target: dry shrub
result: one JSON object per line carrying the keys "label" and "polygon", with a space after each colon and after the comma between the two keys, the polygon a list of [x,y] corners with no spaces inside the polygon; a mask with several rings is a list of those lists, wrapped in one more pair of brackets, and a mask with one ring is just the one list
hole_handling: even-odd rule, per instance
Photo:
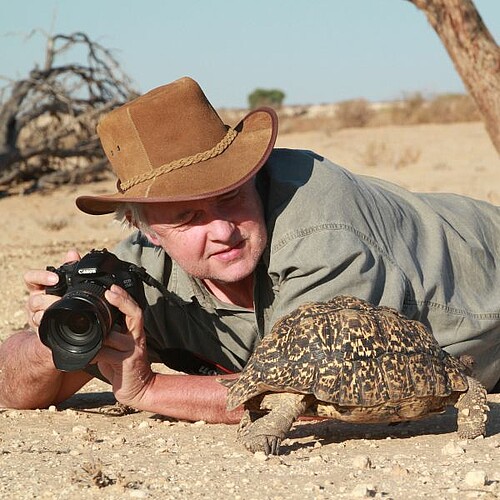
{"label": "dry shrub", "polygon": [[474,101],[469,95],[453,94],[445,94],[434,97],[429,103],[428,109],[430,117],[429,123],[433,122],[442,123],[464,122],[477,121],[481,119],[479,111]]}
{"label": "dry shrub", "polygon": [[406,167],[413,164],[417,163],[421,155],[421,150],[417,147],[408,146],[398,155],[394,158],[394,167],[397,169]]}
{"label": "dry shrub", "polygon": [[[469,95],[457,94],[445,94],[427,98],[419,92],[405,95],[401,101],[371,103],[365,99],[353,99],[334,104],[284,106],[278,110],[280,133],[284,134],[314,131],[322,131],[328,135],[342,128],[365,127],[375,127],[395,125],[409,125],[435,123],[446,123],[480,121],[481,117],[473,100]],[[230,124],[236,124],[248,113],[248,109],[232,109],[224,108],[218,110],[223,122]],[[418,153],[412,152],[406,152],[403,159],[394,162],[403,166],[418,161],[411,159]],[[365,155],[373,161],[373,157],[380,157],[380,147],[368,146]]]}
{"label": "dry shrub", "polygon": [[365,99],[360,98],[341,102],[338,104],[335,116],[336,119],[340,128],[363,127],[367,126],[373,116],[374,112],[370,103]]}
{"label": "dry shrub", "polygon": [[391,154],[385,142],[371,141],[365,146],[365,148],[361,154],[361,160],[366,166],[370,167],[374,167],[379,165],[388,164]]}
{"label": "dry shrub", "polygon": [[421,123],[422,110],[425,108],[425,100],[421,93],[413,93],[405,96],[402,101],[394,103],[389,109],[391,121],[391,124],[402,125]]}
{"label": "dry shrub", "polygon": [[292,116],[284,116],[279,113],[279,130],[281,134],[294,133],[303,133],[313,131],[321,131],[328,135],[329,134],[335,131],[339,128],[337,121],[334,117],[324,116],[316,116],[312,117],[307,115],[294,117]]}
{"label": "dry shrub", "polygon": [[69,225],[69,219],[64,216],[58,216],[54,215],[45,218],[39,221],[40,225],[47,230],[52,232],[56,232],[60,231],[65,228]]}
{"label": "dry shrub", "polygon": [[457,94],[445,94],[426,99],[419,93],[415,93],[407,96],[401,101],[393,104],[390,108],[390,115],[392,124],[399,125],[439,123],[447,123],[477,121],[482,119],[473,99],[469,95]]}
{"label": "dry shrub", "polygon": [[417,163],[421,155],[421,151],[418,147],[409,146],[405,147],[401,152],[395,151],[384,142],[370,141],[365,147],[361,154],[361,160],[363,164],[369,167],[374,167],[382,165],[392,165],[396,170]]}

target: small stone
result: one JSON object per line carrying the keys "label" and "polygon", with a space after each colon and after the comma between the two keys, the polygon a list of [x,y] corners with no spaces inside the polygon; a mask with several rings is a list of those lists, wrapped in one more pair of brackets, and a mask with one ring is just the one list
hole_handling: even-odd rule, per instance
{"label": "small stone", "polygon": [[444,455],[454,456],[458,456],[463,454],[465,453],[465,449],[457,443],[452,441],[447,444],[441,449],[441,453]]}
{"label": "small stone", "polygon": [[146,491],[142,490],[132,490],[129,492],[129,496],[132,498],[147,498],[149,495]]}
{"label": "small stone", "polygon": [[48,411],[51,412],[57,412],[57,409],[55,405],[51,405],[48,407]]}
{"label": "small stone", "polygon": [[357,456],[352,459],[352,463],[353,467],[360,469],[369,469],[372,467],[372,463],[370,457],[368,456],[358,455],[360,456]]}
{"label": "small stone", "polygon": [[84,426],[79,425],[72,427],[72,433],[74,434],[83,435],[89,433],[89,428]]}
{"label": "small stone", "polygon": [[262,451],[258,451],[254,453],[254,458],[259,461],[263,461],[261,462],[267,461],[269,457]]}
{"label": "small stone", "polygon": [[468,486],[475,487],[480,487],[486,485],[488,479],[485,471],[481,470],[471,470],[465,475],[464,481]]}
{"label": "small stone", "polygon": [[147,421],[141,421],[138,426],[139,429],[143,429],[150,428],[150,423]]}
{"label": "small stone", "polygon": [[192,426],[201,426],[206,425],[206,422],[202,420],[200,420],[193,422]]}
{"label": "small stone", "polygon": [[405,477],[409,475],[409,470],[403,467],[399,464],[396,464],[391,467],[390,471],[389,471],[392,476],[397,477]]}
{"label": "small stone", "polygon": [[118,446],[122,445],[126,443],[126,438],[123,436],[118,436],[111,441],[111,444],[114,446]]}
{"label": "small stone", "polygon": [[351,494],[353,497],[360,498],[367,497],[371,497],[375,496],[376,492],[376,487],[372,485],[363,484],[359,484],[352,490]]}

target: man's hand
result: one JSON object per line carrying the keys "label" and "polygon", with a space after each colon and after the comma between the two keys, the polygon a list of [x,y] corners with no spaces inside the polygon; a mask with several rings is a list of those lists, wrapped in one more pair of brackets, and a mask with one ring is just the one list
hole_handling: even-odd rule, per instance
{"label": "man's hand", "polygon": [[[28,270],[24,276],[24,280],[29,293],[29,297],[26,306],[28,324],[37,332],[44,312],[50,305],[61,298],[54,295],[49,295],[45,293],[45,287],[57,284],[58,280],[58,275],[52,272],[45,270]],[[79,253],[75,250],[71,250],[66,253],[65,262],[72,262],[80,259]]]}
{"label": "man's hand", "polygon": [[[15,333],[0,344],[0,406],[12,408],[42,408],[65,400],[76,392],[93,377],[84,371],[77,371],[68,373],[57,370],[53,364],[51,352],[39,339],[37,334],[39,325],[44,311],[61,297],[45,294],[45,287],[55,285],[58,281],[57,274],[44,270],[32,270],[25,273],[24,278],[29,294],[26,306],[28,320],[31,330],[20,331]],[[81,259],[78,253],[74,250],[68,252],[65,259],[67,263]]]}
{"label": "man's hand", "polygon": [[125,316],[125,327],[123,333],[115,330],[110,333],[103,346],[94,360],[97,364],[102,374],[109,380],[112,385],[114,395],[119,402],[141,410],[141,401],[149,387],[154,383],[155,375],[151,369],[147,354],[142,310],[129,294],[117,285],[112,285],[110,289],[105,292],[105,297],[108,302],[119,309]]}

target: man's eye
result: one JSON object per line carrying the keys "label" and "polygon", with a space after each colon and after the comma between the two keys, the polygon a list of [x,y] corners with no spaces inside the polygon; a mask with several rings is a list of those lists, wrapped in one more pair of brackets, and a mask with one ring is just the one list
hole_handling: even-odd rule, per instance
{"label": "man's eye", "polygon": [[195,212],[186,212],[176,216],[170,223],[173,226],[178,227],[176,226],[181,226],[187,224],[193,220],[195,216]]}

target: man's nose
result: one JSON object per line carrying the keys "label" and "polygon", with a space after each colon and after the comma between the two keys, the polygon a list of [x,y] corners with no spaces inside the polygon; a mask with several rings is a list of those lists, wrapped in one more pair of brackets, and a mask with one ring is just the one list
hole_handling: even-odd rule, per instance
{"label": "man's nose", "polygon": [[214,214],[210,221],[208,223],[208,232],[211,239],[215,241],[224,241],[226,242],[231,239],[235,230],[235,224],[228,218],[220,214]]}
{"label": "man's nose", "polygon": [[234,232],[235,227],[234,223],[228,220],[222,219],[213,219],[209,225],[209,233],[212,240],[222,241],[226,241],[230,240]]}

